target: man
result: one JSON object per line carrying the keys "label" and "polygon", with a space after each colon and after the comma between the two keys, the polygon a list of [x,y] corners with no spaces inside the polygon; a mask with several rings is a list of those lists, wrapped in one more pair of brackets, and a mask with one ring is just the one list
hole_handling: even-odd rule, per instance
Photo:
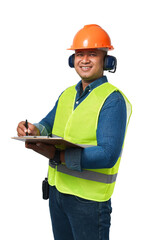
{"label": "man", "polygon": [[107,79],[104,75],[104,70],[111,70],[115,71],[116,65],[116,58],[107,55],[107,51],[113,49],[109,36],[100,26],[94,24],[85,26],[74,37],[73,44],[70,50],[75,50],[75,55],[72,55],[69,60],[69,65],[74,68],[82,80],[76,85],[66,89],[60,96],[54,107],[48,114],[48,115],[37,124],[28,123],[28,130],[26,129],[24,121],[19,123],[17,128],[18,136],[25,136],[27,131],[31,135],[55,135],[77,144],[83,144],[86,148],[69,148],[60,152],[53,146],[40,143],[36,144],[26,144],[26,147],[34,150],[50,159],[49,164],[48,180],[49,184],[49,202],[54,238],[58,240],[108,240],[109,236],[111,207],[111,196],[113,192],[120,161],[126,129],[128,124],[131,113],[131,105],[123,93],[115,87],[108,83]]}

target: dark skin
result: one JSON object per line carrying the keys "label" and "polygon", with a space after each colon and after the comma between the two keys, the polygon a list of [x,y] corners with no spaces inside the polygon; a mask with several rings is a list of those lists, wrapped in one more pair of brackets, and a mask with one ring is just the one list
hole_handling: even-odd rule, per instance
{"label": "dark skin", "polygon": [[[34,143],[25,143],[25,147],[29,149],[31,149],[40,154],[50,159],[54,158],[56,148],[52,145],[45,144],[40,142],[41,143],[32,144]],[[39,131],[33,124],[29,123],[28,124],[28,129],[26,129],[24,120],[22,121],[18,124],[17,129],[18,136],[26,136],[26,133],[27,131],[30,136],[40,136],[40,132]],[[64,151],[61,151],[60,158],[61,162],[64,162]]]}
{"label": "dark skin", "polygon": [[[83,91],[90,83],[103,76],[103,71],[104,57],[107,53],[103,51],[98,49],[84,49],[82,50],[76,50],[75,53],[75,63],[74,61],[75,69],[76,71],[81,78],[82,79],[82,83]],[[33,143],[25,143],[25,147],[29,149],[31,149],[40,154],[48,158],[49,159],[53,159],[55,155],[56,148],[52,145],[41,143],[31,144]],[[26,129],[24,120],[22,121],[18,124],[17,128],[17,132],[18,136],[26,136],[26,132],[28,132],[28,135],[35,136],[40,136],[40,132],[39,131],[33,124],[29,123],[28,124],[28,129]],[[65,151],[61,151],[60,154],[60,158],[61,162],[65,162],[65,156],[64,158]]]}
{"label": "dark skin", "polygon": [[75,59],[74,63],[75,69],[78,74],[81,78],[82,80],[82,84],[83,90],[91,83],[97,79],[103,76],[103,72],[104,58],[106,54],[106,52],[98,49],[83,49],[81,50],[76,50],[75,53]]}

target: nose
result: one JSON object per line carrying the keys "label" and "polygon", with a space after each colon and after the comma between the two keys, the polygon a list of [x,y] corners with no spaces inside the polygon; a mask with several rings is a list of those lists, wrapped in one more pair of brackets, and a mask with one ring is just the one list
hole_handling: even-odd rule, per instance
{"label": "nose", "polygon": [[89,63],[90,61],[89,56],[86,54],[85,53],[82,59],[82,63]]}

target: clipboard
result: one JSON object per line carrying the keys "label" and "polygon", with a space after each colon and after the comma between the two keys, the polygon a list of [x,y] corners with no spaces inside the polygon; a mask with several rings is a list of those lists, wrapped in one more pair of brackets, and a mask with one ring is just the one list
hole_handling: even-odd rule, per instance
{"label": "clipboard", "polygon": [[42,143],[54,145],[56,148],[63,149],[70,148],[68,147],[84,148],[84,145],[75,144],[71,142],[67,141],[60,137],[56,137],[40,136],[25,136],[21,137],[12,137],[11,139],[19,140],[20,141],[30,143],[40,143],[38,142]]}

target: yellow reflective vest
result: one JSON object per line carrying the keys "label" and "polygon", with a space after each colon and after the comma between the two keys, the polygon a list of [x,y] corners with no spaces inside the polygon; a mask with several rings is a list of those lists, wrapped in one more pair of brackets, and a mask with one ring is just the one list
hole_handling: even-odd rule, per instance
{"label": "yellow reflective vest", "polygon": [[[116,87],[112,85],[107,82],[93,89],[86,99],[81,102],[78,107],[74,111],[74,106],[76,94],[75,86],[70,87],[64,91],[60,97],[58,102],[52,134],[62,137],[66,140],[70,141],[76,144],[83,144],[87,146],[97,146],[97,141],[96,134],[99,115],[101,109],[105,101],[110,94],[115,91],[119,91]],[[99,201],[106,201],[110,199],[113,192],[120,162],[121,156],[120,156],[116,163],[112,168],[100,169],[85,169],[81,172],[72,170],[67,168],[65,164],[62,164],[55,167],[49,165],[48,177],[48,181],[51,186],[55,186],[60,192],[73,195],[90,200]],[[131,115],[132,109],[130,103],[124,94],[120,91],[124,98],[126,103],[127,113],[127,127]]]}

